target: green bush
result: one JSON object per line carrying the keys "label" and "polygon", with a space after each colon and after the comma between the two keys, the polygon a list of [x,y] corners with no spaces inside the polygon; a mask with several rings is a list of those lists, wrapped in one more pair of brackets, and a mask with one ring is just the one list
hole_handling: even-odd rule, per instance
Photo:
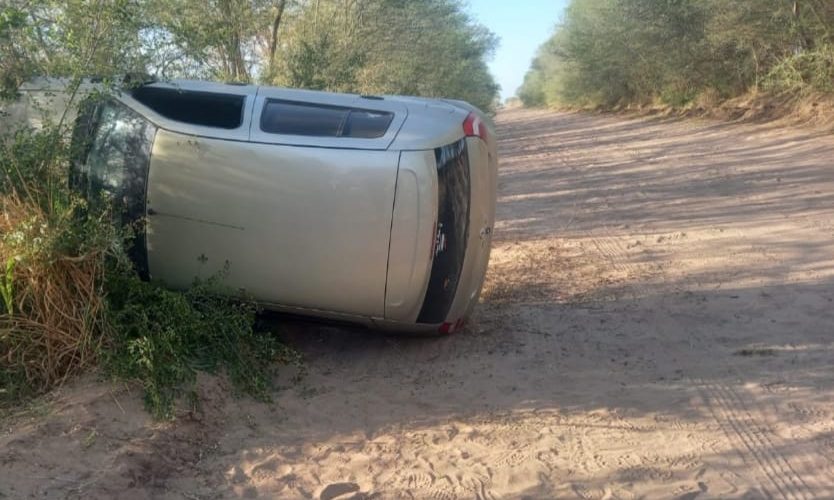
{"label": "green bush", "polygon": [[826,44],[809,51],[805,51],[788,56],[773,67],[765,78],[764,85],[766,89],[779,92],[813,90],[825,93],[834,92],[834,45]]}
{"label": "green bush", "polygon": [[269,399],[270,381],[278,361],[297,361],[297,356],[281,344],[268,332],[257,332],[254,327],[257,310],[254,304],[244,298],[231,298],[223,293],[221,276],[196,284],[185,292],[170,291],[157,284],[140,281],[132,272],[111,271],[106,282],[109,324],[113,329],[111,342],[105,354],[105,367],[116,376],[140,381],[144,388],[146,405],[158,417],[170,417],[175,399],[194,382],[196,371],[218,372],[224,371],[238,390],[263,400]]}

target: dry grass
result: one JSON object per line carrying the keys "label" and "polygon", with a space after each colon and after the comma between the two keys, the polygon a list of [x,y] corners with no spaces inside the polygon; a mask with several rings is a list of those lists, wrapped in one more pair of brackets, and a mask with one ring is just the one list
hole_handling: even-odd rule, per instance
{"label": "dry grass", "polygon": [[600,106],[553,106],[549,108],[553,111],[568,112],[588,112],[604,114],[619,114],[623,115],[705,118],[720,120],[753,123],[776,122],[783,126],[798,126],[818,128],[834,132],[834,96],[819,92],[811,91],[774,93],[751,91],[740,96],[725,100],[713,90],[709,89],[699,94],[695,100],[685,106],[673,106],[657,100],[638,103],[628,103],[612,107]]}
{"label": "dry grass", "polygon": [[[11,312],[5,304],[0,312],[0,367],[23,377],[28,387],[38,391],[60,384],[70,376],[91,365],[97,357],[102,336],[105,303],[100,288],[103,281],[104,265],[103,257],[97,253],[75,256],[50,255],[49,251],[32,250],[30,243],[39,237],[43,240],[49,240],[49,232],[58,229],[49,227],[46,215],[39,207],[11,196],[5,196],[0,201],[3,210],[0,221],[0,244],[0,258],[5,272],[7,263],[12,262],[11,276],[4,276],[2,282],[12,306]],[[24,247],[8,236],[17,233],[26,236]]]}

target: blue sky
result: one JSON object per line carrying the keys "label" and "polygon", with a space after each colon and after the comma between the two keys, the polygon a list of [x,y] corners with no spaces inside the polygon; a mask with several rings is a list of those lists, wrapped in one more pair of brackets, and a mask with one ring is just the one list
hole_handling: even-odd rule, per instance
{"label": "blue sky", "polygon": [[486,26],[501,38],[501,43],[490,65],[490,69],[502,88],[501,93],[502,100],[512,96],[523,81],[524,76],[537,49],[549,36],[569,0],[468,0],[470,14],[478,21]]}

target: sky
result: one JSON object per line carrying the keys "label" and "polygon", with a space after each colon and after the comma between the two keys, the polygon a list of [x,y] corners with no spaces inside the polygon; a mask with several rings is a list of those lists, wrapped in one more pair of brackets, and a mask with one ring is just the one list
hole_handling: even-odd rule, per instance
{"label": "sky", "polygon": [[568,1],[569,0],[468,0],[470,14],[478,21],[499,36],[501,40],[499,47],[490,63],[491,72],[501,86],[501,96],[502,100],[515,95],[516,90],[520,86],[538,47],[550,36]]}

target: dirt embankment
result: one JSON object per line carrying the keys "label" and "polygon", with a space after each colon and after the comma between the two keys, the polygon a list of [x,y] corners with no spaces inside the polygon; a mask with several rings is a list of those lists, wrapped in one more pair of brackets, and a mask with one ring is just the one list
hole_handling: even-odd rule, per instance
{"label": "dirt embankment", "polygon": [[366,332],[298,324],[281,326],[281,334],[305,354],[309,373],[300,384],[283,381],[272,406],[230,398],[221,380],[207,377],[202,381],[203,411],[167,425],[149,422],[135,393],[87,379],[63,390],[5,425],[0,440],[0,496],[163,498],[281,497],[286,498],[681,498],[747,497],[822,498],[834,496],[834,369],[834,138],[825,134],[770,125],[741,125],[693,120],[609,117],[514,110],[498,116],[502,160],[495,251],[481,307],[467,331],[440,339],[402,339]]}

